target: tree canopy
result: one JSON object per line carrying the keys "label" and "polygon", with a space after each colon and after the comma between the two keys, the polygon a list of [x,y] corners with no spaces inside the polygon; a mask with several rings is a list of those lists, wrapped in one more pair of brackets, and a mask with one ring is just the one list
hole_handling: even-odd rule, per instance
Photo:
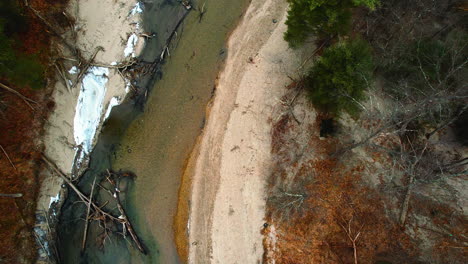
{"label": "tree canopy", "polygon": [[350,27],[351,15],[351,7],[363,6],[374,9],[380,0],[288,0],[290,6],[286,23],[288,27],[284,37],[291,47],[295,47],[304,42],[310,33],[322,37],[335,35],[339,35],[347,33]]}
{"label": "tree canopy", "polygon": [[338,43],[328,48],[318,60],[311,69],[306,80],[307,87],[311,100],[315,107],[323,111],[336,115],[343,111],[348,113],[354,116],[358,114],[360,110],[359,102],[365,98],[365,90],[371,78],[373,69],[371,51],[369,45],[364,41],[359,39]]}

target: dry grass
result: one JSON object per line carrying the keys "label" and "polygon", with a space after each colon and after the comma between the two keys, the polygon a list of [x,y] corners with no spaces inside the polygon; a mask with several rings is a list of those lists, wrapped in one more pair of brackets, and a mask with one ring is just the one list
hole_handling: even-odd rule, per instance
{"label": "dry grass", "polygon": [[[34,263],[36,259],[37,247],[32,230],[35,223],[36,202],[40,181],[39,174],[42,167],[40,157],[44,147],[40,140],[43,133],[44,123],[50,111],[55,105],[50,99],[50,92],[45,89],[34,91],[27,87],[18,87],[13,83],[8,83],[8,80],[0,80],[38,103],[32,111],[18,96],[0,89],[0,145],[4,148],[16,169],[12,166],[4,153],[0,152],[0,193],[20,193],[24,195],[20,198],[12,198],[0,197],[0,210],[2,214],[0,221],[0,263]],[[49,58],[50,37],[44,25],[30,13],[26,12],[29,17],[29,32],[21,36],[22,46],[19,51],[26,54],[40,54],[41,61],[46,64]],[[66,1],[51,2],[43,0],[30,0],[29,2],[42,12],[61,9]]]}
{"label": "dry grass", "polygon": [[[447,260],[463,263],[466,251],[464,245],[466,234],[466,220],[457,210],[445,202],[438,203],[426,196],[417,194],[412,196],[407,223],[402,227],[397,221],[406,190],[407,178],[403,172],[401,187],[394,189],[388,187],[389,183],[385,175],[394,164],[394,159],[386,152],[366,146],[363,151],[369,159],[359,159],[357,154],[350,152],[334,159],[331,154],[340,148],[340,142],[335,138],[319,138],[319,120],[325,116],[318,115],[317,120],[304,124],[297,124],[290,115],[284,115],[273,124],[272,135],[272,151],[276,161],[269,179],[269,188],[267,208],[267,221],[269,225],[264,231],[265,263],[318,263],[375,263],[379,261],[386,261],[390,263],[418,263],[421,256],[432,259],[431,263],[443,263]],[[372,143],[388,148],[396,147],[397,139],[389,135],[376,137]],[[423,218],[428,221],[430,228],[438,227],[434,230],[421,232],[424,227],[420,225]],[[431,243],[430,252],[422,251],[421,242]],[[433,234],[427,237],[428,232]]]}
{"label": "dry grass", "polygon": [[[276,263],[354,263],[354,252],[351,239],[347,236],[348,229],[355,236],[359,233],[356,243],[357,257],[360,263],[372,263],[378,255],[390,252],[406,258],[410,255],[412,246],[407,236],[394,224],[388,220],[383,210],[384,204],[376,190],[371,189],[362,184],[360,175],[365,168],[359,164],[347,164],[328,157],[335,143],[332,139],[319,140],[318,136],[311,136],[310,147],[319,150],[315,155],[322,158],[311,157],[303,165],[305,169],[300,169],[296,179],[313,175],[304,187],[304,194],[306,198],[301,209],[286,219],[282,219],[282,214],[287,212],[282,208],[278,209],[275,200],[270,199],[269,208],[269,222],[273,223],[276,229],[277,237],[276,249],[274,253]],[[278,162],[276,170],[282,170],[285,163]],[[285,127],[286,120],[282,119],[277,123],[281,127]],[[319,131],[311,131],[313,135],[317,135]],[[278,138],[282,138],[277,134],[273,134]],[[278,133],[278,128],[274,131]]]}

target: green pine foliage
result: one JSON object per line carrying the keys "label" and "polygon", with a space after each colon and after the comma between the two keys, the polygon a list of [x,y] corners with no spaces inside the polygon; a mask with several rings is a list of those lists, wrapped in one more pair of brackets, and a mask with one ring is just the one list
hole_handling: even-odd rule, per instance
{"label": "green pine foliage", "polygon": [[353,116],[357,116],[361,109],[358,102],[365,100],[365,91],[368,86],[371,79],[373,67],[370,47],[366,42],[360,39],[353,40],[338,43],[328,48],[313,66],[306,79],[306,85],[313,105],[322,111],[335,115],[345,112]]}
{"label": "green pine foliage", "polygon": [[0,3],[0,78],[5,78],[17,85],[24,86],[28,86],[34,89],[42,88],[44,84],[44,70],[37,57],[33,55],[27,55],[17,52],[18,48],[21,47],[21,42],[17,39],[18,34],[24,34],[27,30],[27,20],[21,13],[16,1],[12,0],[2,0]]}
{"label": "green pine foliage", "polygon": [[378,0],[352,0],[353,4],[356,6],[363,6],[368,8],[372,10],[374,10],[380,3],[380,1]]}
{"label": "green pine foliage", "polygon": [[284,37],[291,47],[296,47],[305,41],[309,34],[313,34],[322,37],[338,34],[343,34],[348,31],[351,17],[351,13],[349,9],[350,5],[350,1],[330,0],[287,0],[290,4],[290,9],[288,12],[288,17],[286,23],[288,27]]}
{"label": "green pine foliage", "polygon": [[320,37],[325,37],[345,34],[350,30],[351,14],[351,8],[358,6],[365,6],[373,10],[378,3],[378,0],[288,0],[290,6],[286,23],[288,27],[284,37],[291,47],[296,47],[304,42],[310,34]]}

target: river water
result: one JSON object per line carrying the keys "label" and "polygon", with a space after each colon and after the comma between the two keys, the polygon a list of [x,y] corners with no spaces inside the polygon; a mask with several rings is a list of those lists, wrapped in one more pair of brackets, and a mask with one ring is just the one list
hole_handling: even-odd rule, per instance
{"label": "river water", "polygon": [[[195,143],[196,139],[204,125],[206,105],[212,96],[216,77],[227,53],[224,47],[229,33],[241,16],[247,4],[247,0],[208,0],[199,4],[206,11],[201,20],[198,11],[192,10],[180,29],[171,49],[171,54],[160,72],[151,77],[140,80],[140,85],[150,85],[152,88],[143,112],[139,111],[131,101],[115,107],[105,125],[91,157],[90,167],[81,180],[80,187],[88,194],[90,190],[90,183],[104,171],[109,168],[116,170],[130,170],[138,176],[133,182],[128,183],[124,196],[124,205],[135,228],[149,252],[146,256],[139,253],[130,240],[126,241],[118,236],[110,236],[103,249],[99,249],[96,242],[101,230],[95,223],[90,226],[87,247],[83,255],[80,251],[84,225],[84,206],[74,202],[76,198],[71,194],[64,206],[58,230],[61,258],[64,263],[181,263],[174,241],[173,221],[177,206],[178,191],[185,162]],[[158,37],[149,41],[141,57],[147,61],[151,61],[160,54],[166,39],[185,11],[176,0],[145,0],[144,26],[146,31],[156,33]],[[99,193],[96,198],[102,201],[108,200],[105,193]]]}

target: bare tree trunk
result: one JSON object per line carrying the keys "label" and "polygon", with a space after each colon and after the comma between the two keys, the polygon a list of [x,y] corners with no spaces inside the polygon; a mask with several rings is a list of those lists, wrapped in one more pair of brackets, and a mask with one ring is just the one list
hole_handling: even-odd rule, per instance
{"label": "bare tree trunk", "polygon": [[410,177],[409,183],[405,197],[401,211],[399,222],[400,222],[400,226],[404,226],[406,220],[409,204],[410,199],[412,192],[413,185],[414,179],[414,175],[413,173]]}
{"label": "bare tree trunk", "polygon": [[15,198],[19,198],[23,196],[23,194],[21,193],[8,194],[0,193],[0,197],[4,197]]}
{"label": "bare tree trunk", "polygon": [[87,235],[87,234],[89,222],[90,221],[89,218],[91,206],[95,184],[96,182],[96,178],[95,178],[92,185],[91,192],[89,197],[90,203],[88,203],[87,210],[87,214],[86,214],[84,231],[82,244],[82,248],[81,249],[83,253],[86,245]]}

